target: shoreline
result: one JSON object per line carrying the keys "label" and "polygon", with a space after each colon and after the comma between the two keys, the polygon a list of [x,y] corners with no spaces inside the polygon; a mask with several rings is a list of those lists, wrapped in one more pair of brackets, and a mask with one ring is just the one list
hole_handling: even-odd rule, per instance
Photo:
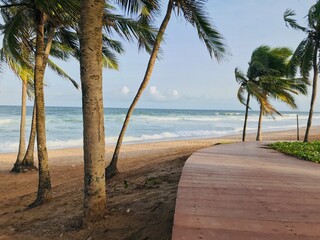
{"label": "shoreline", "polygon": [[[231,135],[218,136],[213,138],[185,139],[170,140],[134,143],[123,143],[121,151],[120,158],[125,159],[130,159],[130,153],[134,159],[137,155],[141,157],[148,154],[154,155],[156,152],[159,156],[163,155],[162,151],[175,152],[186,152],[191,153],[201,148],[208,147],[218,143],[235,142],[241,141],[241,134],[235,134]],[[61,148],[48,150],[49,159],[50,165],[75,165],[83,164],[83,151],[82,147],[75,147],[73,148]],[[297,136],[295,129],[286,129],[288,130],[276,131],[266,131],[262,133],[263,141],[275,141],[290,140],[288,141],[296,140]],[[15,151],[10,153],[0,153],[0,172],[7,171],[11,169],[16,159],[16,155]],[[110,161],[114,148],[115,144],[107,144],[105,153],[106,165]],[[310,140],[313,140],[320,136],[320,125],[316,126],[313,126],[310,132]],[[246,140],[249,141],[255,141],[255,133],[247,133]],[[300,127],[300,141],[303,139],[305,127]],[[36,158],[37,154],[35,151],[35,164],[37,164]],[[319,132],[319,135],[315,134]],[[121,167],[121,160],[120,165]]]}
{"label": "shoreline", "polygon": [[[233,139],[237,139],[237,138],[241,140],[242,134],[242,132],[237,132],[239,133],[234,133],[226,134],[215,136],[202,136],[191,138],[193,137],[179,138],[174,138],[156,139],[152,140],[134,141],[124,141],[122,145],[124,146],[127,145],[137,145],[155,143],[171,142],[184,141],[206,140],[217,139],[227,139],[231,138]],[[264,135],[268,135],[271,133],[278,133],[290,131],[295,131],[296,133],[296,128],[283,128],[285,129],[279,128],[281,129],[262,129],[262,134]],[[55,147],[48,149],[48,153],[49,151],[64,150],[68,150],[73,149],[82,150],[82,146],[76,146],[72,147],[59,147],[55,148]],[[303,126],[299,126],[300,136],[300,141],[302,136],[304,136],[305,128],[307,127]],[[106,142],[106,149],[107,149],[111,147],[115,147],[116,143],[117,142]],[[248,130],[247,132],[247,136],[249,139],[251,135],[255,135],[256,134],[256,130]],[[11,151],[9,152],[0,152],[0,155],[14,154],[18,151]],[[314,129],[319,129],[320,132],[320,125],[316,125],[311,128]],[[36,155],[36,150],[35,153]]]}

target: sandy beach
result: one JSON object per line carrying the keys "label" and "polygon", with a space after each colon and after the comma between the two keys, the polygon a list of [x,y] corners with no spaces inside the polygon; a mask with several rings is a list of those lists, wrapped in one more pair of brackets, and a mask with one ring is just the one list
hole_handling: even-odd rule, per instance
{"label": "sandy beach", "polygon": [[[53,191],[53,200],[35,209],[26,210],[27,206],[34,200],[37,188],[38,173],[34,172],[18,175],[9,173],[15,160],[16,154],[0,154],[0,239],[120,239],[164,239],[171,239],[171,232],[177,186],[182,168],[186,159],[194,152],[199,149],[222,143],[228,143],[240,141],[241,135],[235,135],[218,138],[135,144],[128,144],[123,146],[119,164],[120,174],[107,183],[107,212],[104,220],[97,223],[88,229],[81,229],[82,210],[83,166],[82,149],[61,149],[49,151],[49,157]],[[269,132],[263,132],[263,141],[296,140],[296,129],[287,131]],[[319,135],[320,127],[318,126],[312,129],[311,139],[316,139]],[[110,159],[113,147],[107,145],[106,152],[107,163]],[[248,134],[248,141],[254,141],[255,134]],[[304,128],[300,128],[300,140],[303,139]]]}

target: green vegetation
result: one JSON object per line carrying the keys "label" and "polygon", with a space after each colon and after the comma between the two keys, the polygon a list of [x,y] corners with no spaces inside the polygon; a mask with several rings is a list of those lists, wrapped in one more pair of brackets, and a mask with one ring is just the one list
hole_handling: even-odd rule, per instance
{"label": "green vegetation", "polygon": [[277,142],[269,145],[270,147],[271,148],[284,153],[290,155],[310,161],[318,163],[320,163],[320,141],[314,141],[312,142]]}

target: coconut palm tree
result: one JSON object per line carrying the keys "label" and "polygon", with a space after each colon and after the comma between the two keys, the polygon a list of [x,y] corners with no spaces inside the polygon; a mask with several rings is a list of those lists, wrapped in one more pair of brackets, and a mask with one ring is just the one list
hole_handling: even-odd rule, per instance
{"label": "coconut palm tree", "polygon": [[[302,79],[297,78],[295,79],[290,79],[281,77],[269,76],[264,76],[259,79],[259,86],[263,95],[265,95],[265,98],[268,99],[279,101],[286,103],[290,108],[296,109],[297,107],[295,102],[294,95],[302,94],[305,95],[307,94],[307,83]],[[281,113],[276,110],[271,104],[267,105],[264,103],[259,101],[260,106],[260,110],[258,124],[258,128],[256,140],[258,141],[262,141],[262,115],[269,115],[274,116],[275,113],[281,116]]]}
{"label": "coconut palm tree", "polygon": [[[75,22],[77,17],[73,15],[76,9],[80,8],[78,1],[74,0],[70,0],[66,1],[62,0],[35,1],[31,0],[9,1],[2,0],[3,4],[0,7],[2,9],[13,9],[15,14],[10,26],[3,34],[9,36],[3,42],[3,47],[7,49],[14,58],[23,66],[34,67],[34,85],[36,109],[37,148],[38,152],[39,172],[39,177],[38,192],[36,200],[29,207],[34,207],[39,205],[51,198],[51,182],[48,161],[48,156],[46,144],[45,108],[44,99],[44,75],[54,36],[57,27],[61,23],[72,25]],[[21,23],[28,19],[33,19],[33,30],[35,35],[34,62],[34,66],[30,66],[28,59],[24,59],[24,57],[17,49],[19,39],[15,36],[24,31],[25,26]],[[20,23],[20,28],[13,27]]]}
{"label": "coconut palm tree", "polygon": [[[132,36],[138,39],[139,47],[144,47],[149,51],[155,39],[153,30],[150,33],[150,18],[153,4],[149,1],[144,1],[136,0],[128,1],[132,7],[126,8],[126,11],[134,14],[141,12],[138,19],[139,28],[132,24],[132,21],[112,14],[105,7],[105,1],[101,0],[81,0],[81,14],[79,30],[80,40],[80,57],[82,96],[83,121],[84,155],[84,219],[83,224],[86,225],[94,221],[103,217],[106,203],[105,182],[105,160],[104,162],[105,148],[104,115],[102,87],[102,70],[103,62],[101,58],[101,52],[107,49],[104,43],[105,38],[100,34],[104,31],[109,32],[111,28],[123,38],[127,40],[131,40]],[[124,6],[126,1],[116,1]]]}
{"label": "coconut palm tree", "polygon": [[[197,29],[199,37],[205,44],[211,57],[215,57],[217,60],[221,60],[224,56],[225,52],[225,47],[222,36],[220,34],[211,24],[208,18],[207,14],[204,10],[206,1],[202,0],[177,0],[179,1],[169,0],[165,16],[160,26],[149,60],[143,80],[129,108],[119,136],[117,142],[112,159],[106,170],[106,175],[108,179],[116,175],[117,171],[117,164],[122,143],[124,136],[134,109],[151,78],[152,73],[165,32],[170,20],[172,12],[175,11],[176,15],[182,14],[187,21],[188,22]],[[132,9],[132,4],[128,1],[123,1],[123,5],[127,8]]]}
{"label": "coconut palm tree", "polygon": [[[270,103],[271,99],[279,100],[284,102],[295,109],[296,107],[292,94],[300,94],[298,93],[306,94],[306,90],[307,82],[302,79],[293,79],[295,78],[288,79],[283,77],[287,75],[287,70],[288,60],[292,53],[290,49],[284,47],[280,48],[271,48],[268,46],[263,45],[255,49],[252,54],[246,77],[237,67],[235,73],[236,80],[240,85],[238,92],[238,98],[240,102],[246,106],[246,109],[242,140],[245,141],[245,133],[246,129],[250,97],[254,97],[258,102],[260,107],[257,136],[256,140],[261,141],[262,116],[267,114],[268,115],[280,114]],[[247,98],[245,101],[245,93],[247,93]]]}
{"label": "coconut palm tree", "polygon": [[[237,83],[241,85],[240,86],[237,93],[238,100],[244,105],[245,105],[245,114],[243,130],[242,137],[242,141],[245,141],[246,135],[247,122],[249,109],[250,108],[249,103],[250,105],[250,98],[254,97],[257,100],[263,102],[262,98],[264,98],[265,97],[260,90],[257,79],[249,79],[239,68],[235,68],[235,76]],[[263,100],[266,101],[266,99]]]}
{"label": "coconut palm tree", "polygon": [[102,47],[102,35],[104,0],[81,0],[81,7],[80,30],[80,44],[81,56],[80,60],[81,72],[82,96],[83,119],[84,153],[84,222],[84,226],[94,221],[103,217],[105,213],[106,198],[104,169],[105,163],[105,143],[104,120],[102,85],[102,61],[101,57]]}
{"label": "coconut palm tree", "polygon": [[316,100],[317,88],[319,69],[319,58],[320,36],[320,1],[318,0],[310,9],[306,17],[308,25],[305,27],[300,26],[294,18],[295,14],[294,10],[287,9],[284,14],[284,19],[287,25],[294,29],[299,30],[307,34],[306,38],[301,41],[294,53],[290,62],[290,69],[292,74],[296,74],[298,66],[300,68],[300,72],[303,78],[308,79],[311,70],[313,70],[312,92],[309,113],[305,135],[304,142],[308,142],[310,129],[312,125],[312,121],[314,106]]}
{"label": "coconut palm tree", "polygon": [[[24,92],[27,88],[26,84],[33,84],[34,72],[34,53],[36,45],[34,39],[34,27],[32,21],[29,21],[27,11],[25,11],[23,16],[20,16],[19,9],[18,7],[2,8],[1,13],[4,22],[1,26],[1,30],[3,34],[3,47],[1,50],[1,60],[6,62],[12,71],[22,80],[23,86],[25,85]],[[20,138],[20,145],[17,160],[11,172],[23,172],[27,170],[34,169],[34,163],[33,156],[35,136],[35,123],[36,125],[35,117],[36,111],[34,107],[32,123],[32,127],[27,152],[25,152],[25,148],[21,149],[25,141],[23,137]],[[79,85],[52,61],[48,58],[48,65],[61,76],[71,81],[77,89]],[[53,50],[49,53],[55,57],[62,58],[56,53],[60,51],[55,48],[57,45],[56,40]],[[22,132],[21,136],[24,136],[25,117],[22,118],[20,132]],[[26,107],[26,99],[25,97],[22,105],[23,113],[25,113]],[[26,18],[24,22],[19,21],[22,17]],[[67,49],[64,49],[64,55],[68,54]],[[18,58],[16,57],[18,52]]]}

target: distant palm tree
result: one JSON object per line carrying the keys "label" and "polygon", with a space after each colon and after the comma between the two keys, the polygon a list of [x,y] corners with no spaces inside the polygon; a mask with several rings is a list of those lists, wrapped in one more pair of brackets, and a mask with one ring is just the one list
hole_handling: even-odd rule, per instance
{"label": "distant palm tree", "polygon": [[[173,11],[178,15],[182,14],[189,23],[197,29],[199,37],[205,44],[211,57],[216,57],[216,59],[221,60],[225,53],[225,47],[222,36],[220,34],[211,24],[208,18],[207,14],[204,10],[206,1],[202,0],[169,0],[164,18],[160,26],[156,40],[151,53],[146,71],[142,82],[134,99],[129,108],[119,136],[117,142],[112,159],[106,170],[106,177],[110,178],[116,175],[117,171],[117,164],[123,139],[131,117],[135,107],[148,84],[149,83],[162,41]],[[133,4],[129,1],[123,1],[123,5],[128,9],[133,9]]]}
{"label": "distant palm tree", "polygon": [[[255,49],[251,57],[247,74],[246,76],[236,67],[235,74],[236,79],[240,86],[238,92],[238,98],[240,102],[246,106],[246,109],[242,140],[244,141],[246,129],[250,97],[254,97],[258,102],[260,106],[260,110],[258,124],[258,128],[256,140],[261,142],[262,115],[267,114],[271,115],[280,114],[270,103],[270,99],[280,100],[286,103],[295,109],[296,107],[292,94],[300,94],[298,93],[306,94],[306,89],[307,83],[304,79],[284,78],[287,74],[287,68],[288,60],[292,53],[289,48],[271,48],[268,46],[263,45]],[[247,93],[247,98],[245,102],[245,93]]]}
{"label": "distant palm tree", "polygon": [[258,81],[254,79],[250,79],[243,73],[237,68],[235,70],[235,76],[236,80],[240,86],[237,93],[238,100],[246,107],[245,110],[244,127],[243,125],[242,141],[245,141],[246,135],[247,121],[248,117],[248,113],[250,106],[249,107],[250,102],[250,98],[255,97],[258,102],[261,98],[265,97],[261,92],[258,83]]}
{"label": "distant palm tree", "polygon": [[[266,96],[266,99],[272,98],[271,99],[280,101],[285,103],[292,108],[296,110],[297,106],[295,102],[294,95],[302,94],[305,95],[307,94],[307,86],[306,82],[302,79],[289,79],[281,77],[269,76],[265,76],[260,78],[259,83],[262,93]],[[275,114],[281,115],[280,111],[279,113],[270,103],[267,107],[264,102],[259,102],[260,106],[260,111],[258,123],[258,128],[256,140],[258,141],[262,141],[262,134],[261,130],[262,126],[262,115],[269,115],[273,116]]]}
{"label": "distant palm tree", "polygon": [[319,58],[320,36],[320,1],[318,0],[310,9],[306,17],[308,25],[307,27],[302,27],[291,17],[295,17],[295,12],[289,9],[286,10],[284,14],[284,19],[287,25],[288,25],[294,29],[299,30],[307,34],[307,37],[301,41],[294,53],[290,62],[290,70],[292,74],[295,74],[297,70],[297,67],[300,67],[300,72],[303,78],[308,79],[310,71],[313,69],[313,73],[312,92],[308,120],[304,140],[304,142],[308,142],[310,129],[312,124],[312,120],[317,91],[317,86],[319,70]]}

